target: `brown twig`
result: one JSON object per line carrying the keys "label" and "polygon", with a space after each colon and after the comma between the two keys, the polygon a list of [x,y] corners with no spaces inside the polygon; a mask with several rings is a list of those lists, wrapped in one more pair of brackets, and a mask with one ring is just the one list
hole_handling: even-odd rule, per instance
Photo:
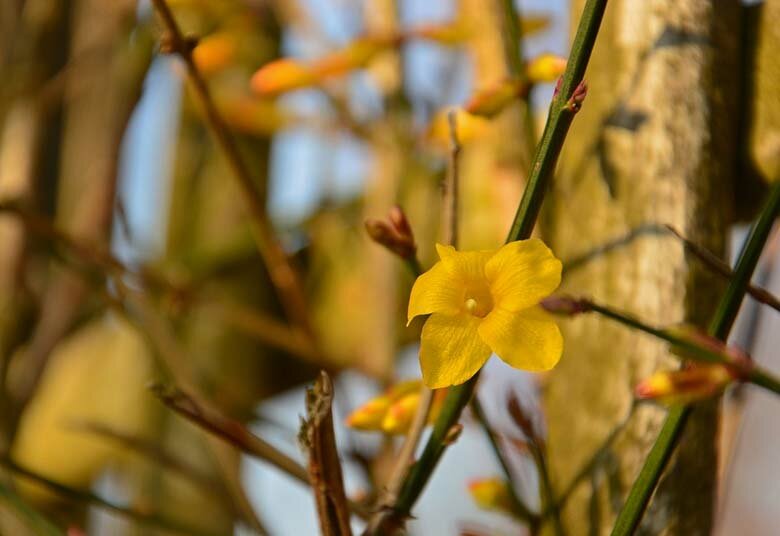
{"label": "brown twig", "polygon": [[[147,267],[132,268],[124,264],[108,251],[77,239],[61,230],[46,217],[12,203],[0,203],[0,213],[15,215],[28,230],[61,246],[80,263],[84,263],[104,276],[120,276],[129,278],[148,289],[163,292],[175,297],[184,297],[189,300],[198,299],[195,288],[191,284],[183,285],[172,282],[162,274]],[[302,359],[321,365],[324,358],[314,347],[306,334],[269,315],[238,304],[230,303],[222,299],[202,299],[220,310],[227,322],[234,327],[268,345],[287,352]]]}
{"label": "brown twig", "polygon": [[310,481],[307,471],[302,465],[251,432],[241,423],[225,416],[215,409],[201,402],[196,402],[192,396],[180,389],[154,384],[149,388],[161,401],[165,406],[192,423],[229,443],[241,451],[253,457],[267,462],[302,483],[308,485]]}
{"label": "brown twig", "polygon": [[169,451],[160,445],[143,437],[132,435],[103,423],[95,421],[71,423],[73,429],[94,435],[117,444],[186,478],[203,490],[213,495],[219,500],[224,501],[224,497],[220,492],[221,483],[197,467],[188,463],[180,457]]}
{"label": "brown twig", "polygon": [[297,273],[285,252],[275,236],[264,204],[255,187],[251,174],[241,154],[237,143],[225,121],[218,111],[205,80],[197,68],[192,56],[192,42],[184,37],[166,1],[162,0],[153,0],[154,5],[166,29],[165,44],[166,49],[179,55],[184,62],[193,88],[205,113],[206,120],[220,148],[224,154],[236,181],[241,190],[249,212],[254,238],[260,253],[264,260],[271,280],[289,319],[311,336],[312,333],[304,292]]}
{"label": "brown twig", "polygon": [[332,411],[333,391],[333,384],[326,372],[322,371],[313,387],[306,391],[306,410],[307,418],[302,424],[299,438],[308,455],[309,461],[308,465],[309,475],[315,498],[320,526],[320,533],[324,536],[351,536],[349,508],[344,488],[341,466],[335,440]]}
{"label": "brown twig", "polygon": [[114,513],[142,524],[153,526],[169,531],[192,536],[217,536],[216,533],[208,532],[164,517],[152,511],[134,509],[116,504],[92,493],[75,489],[56,481],[52,480],[29,469],[19,465],[8,457],[1,457],[0,464],[19,476],[37,483],[45,487],[63,498],[74,502],[88,504]]}

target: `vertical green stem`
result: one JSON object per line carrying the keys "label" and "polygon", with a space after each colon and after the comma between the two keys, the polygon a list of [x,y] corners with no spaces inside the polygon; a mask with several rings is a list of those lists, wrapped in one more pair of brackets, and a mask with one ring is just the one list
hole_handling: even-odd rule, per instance
{"label": "vertical green stem", "polygon": [[530,164],[536,149],[536,135],[530,99],[531,84],[527,77],[523,59],[523,44],[521,28],[521,18],[520,11],[514,0],[499,0],[502,16],[503,41],[509,70],[512,77],[524,83],[528,86],[522,101],[522,116],[523,121],[522,128],[526,146],[526,162]]}
{"label": "vertical green stem", "polygon": [[[508,241],[520,240],[530,237],[538,215],[544,195],[548,189],[559,154],[576,110],[569,106],[569,102],[582,79],[589,60],[608,0],[588,0],[585,5],[573,44],[570,58],[559,89],[551,104],[544,136],[535,154],[529,180],[509,234]],[[419,459],[409,472],[393,509],[393,515],[387,517],[387,523],[366,534],[386,534],[388,528],[409,516],[413,507],[431,476],[450,439],[453,430],[472,395],[478,378],[478,374],[464,384],[450,388],[426,445]]]}
{"label": "vertical green stem", "polygon": [[[633,534],[640,522],[652,495],[673,452],[678,443],[692,409],[690,405],[678,406],[671,408],[660,432],[631,490],[624,506],[619,514],[612,532],[612,536],[621,536]],[[775,182],[772,186],[769,197],[740,254],[735,270],[735,274],[723,296],[709,326],[708,333],[724,341],[728,336],[739,309],[754,270],[757,264],[774,222],[780,212],[780,183]]]}

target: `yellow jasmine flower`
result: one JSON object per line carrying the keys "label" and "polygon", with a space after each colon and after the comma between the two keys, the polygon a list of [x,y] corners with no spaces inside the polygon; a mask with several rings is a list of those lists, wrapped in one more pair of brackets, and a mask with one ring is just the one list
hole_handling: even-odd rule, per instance
{"label": "yellow jasmine flower", "polygon": [[440,261],[417,279],[412,288],[408,311],[408,321],[419,315],[430,315],[422,329],[420,359],[423,379],[427,386],[434,389],[464,383],[481,368],[493,352],[512,367],[532,371],[549,370],[559,361],[562,351],[562,337],[556,324],[537,304],[559,286],[562,264],[541,240],[530,239],[508,243],[496,251],[478,251],[458,252],[453,247],[436,245]]}

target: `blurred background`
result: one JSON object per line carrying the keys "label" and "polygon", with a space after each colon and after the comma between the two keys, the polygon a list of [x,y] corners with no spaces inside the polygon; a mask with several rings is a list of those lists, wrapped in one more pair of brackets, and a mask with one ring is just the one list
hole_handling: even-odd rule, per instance
{"label": "blurred background", "polygon": [[[464,106],[479,90],[497,85],[512,73],[500,8],[479,0],[168,0],[217,109],[238,144],[260,212],[247,211],[246,193],[214,135],[181,58],[160,52],[165,29],[146,0],[0,0],[0,358],[3,479],[0,485],[1,534],[44,534],[37,511],[71,534],[316,534],[318,522],[310,489],[262,461],[251,458],[173,413],[149,390],[150,385],[177,386],[206,401],[295,459],[305,462],[297,441],[305,389],[323,368],[334,377],[336,433],[349,497],[370,501],[389,472],[398,438],[348,429],[342,423],[349,413],[399,380],[419,377],[417,346],[420,326],[405,327],[407,296],[414,277],[405,264],[366,235],[364,219],[384,219],[393,205],[402,205],[413,229],[423,267],[433,264],[441,214],[441,188],[451,148],[445,110]],[[626,91],[652,102],[664,88],[646,89],[654,72],[664,81],[677,61],[663,57],[667,70],[638,66],[636,58],[687,34],[664,31],[660,21],[680,19],[675,7],[632,7],[629,0],[613,4],[602,48],[593,60],[594,86],[618,113],[594,104],[603,134],[565,154],[565,177],[583,175],[581,151],[598,152],[605,180],[594,195],[585,181],[554,190],[555,206],[543,218],[542,232],[564,262],[646,223],[673,224],[705,244],[720,253],[737,251],[763,194],[760,175],[776,175],[779,132],[763,96],[745,117],[769,117],[758,142],[745,141],[745,152],[761,156],[747,180],[710,186],[725,202],[703,216],[698,201],[673,202],[674,188],[659,180],[645,190],[619,162],[656,157],[620,137],[644,127],[674,145],[674,128],[606,94]],[[541,131],[557,75],[536,78],[528,94],[489,116],[457,112],[461,178],[460,247],[491,249],[502,243],[521,196],[534,139]],[[774,534],[780,475],[773,453],[780,440],[776,400],[742,387],[725,395],[720,429],[718,507],[713,523],[718,534]],[[589,430],[587,439],[551,442],[563,432],[550,431],[553,481],[561,487],[581,460],[625,417],[628,393],[599,406],[604,422],[577,408],[577,396],[599,398],[566,383],[546,397],[541,394],[548,379],[516,371],[493,359],[479,384],[488,417],[502,435],[524,498],[538,509],[538,477],[523,448],[511,448],[514,429],[504,403],[513,391],[540,425],[563,412]],[[409,523],[409,534],[525,534],[524,526],[505,514],[480,508],[469,493],[469,482],[501,474],[488,442],[467,414],[463,434],[448,451]],[[619,269],[596,256],[597,278],[628,279],[620,294],[686,294],[689,260],[675,241],[649,233],[622,253],[639,267]],[[582,3],[565,0],[523,0],[515,4],[525,60],[566,55]],[[627,465],[593,479],[593,496],[601,496],[605,522],[595,522],[589,484],[577,498],[592,514],[566,512],[572,534],[603,534],[638,461],[629,455]],[[258,90],[255,72],[281,57],[306,65],[331,56],[348,65],[332,76],[275,93]],[[778,317],[747,300],[732,339],[768,367],[780,365],[774,354]],[[763,65],[766,77],[743,87],[741,74],[725,84],[771,96],[780,77],[777,61]],[[663,323],[690,318],[685,305],[662,300],[640,311]],[[654,407],[641,414],[632,436],[645,451],[664,411]],[[777,240],[774,236],[757,277],[771,291],[780,292],[774,268]],[[566,290],[611,297],[610,291],[577,273]],[[624,385],[664,362],[665,350],[654,347]],[[705,160],[696,144],[665,161],[674,177],[678,160]],[[738,35],[754,11],[719,21]],[[619,214],[598,211],[604,198],[617,205],[623,194],[632,198]],[[354,44],[366,36],[385,43],[360,56]],[[722,56],[686,58],[707,72]],[[564,360],[572,360],[581,324],[574,324]],[[715,105],[701,114],[706,119],[690,128],[709,129]],[[622,349],[644,355],[636,341],[617,340]],[[645,212],[631,209],[653,190]],[[625,69],[619,77],[606,71],[611,61]],[[555,223],[567,204],[571,223]],[[611,229],[607,233],[589,232],[595,224]],[[380,38],[404,34],[390,46]],[[767,40],[779,38],[763,25]]]}

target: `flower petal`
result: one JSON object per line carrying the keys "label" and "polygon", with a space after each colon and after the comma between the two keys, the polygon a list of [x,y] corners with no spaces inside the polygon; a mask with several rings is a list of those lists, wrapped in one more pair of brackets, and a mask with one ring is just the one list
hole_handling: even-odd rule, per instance
{"label": "flower petal", "polygon": [[495,305],[511,311],[519,311],[537,304],[540,300],[552,293],[560,284],[562,264],[542,241],[537,239],[510,242],[503,247],[485,264],[485,274],[489,282]]}
{"label": "flower petal", "polygon": [[442,262],[438,262],[431,269],[419,276],[412,287],[408,309],[408,324],[415,316],[434,313],[440,313],[453,315],[459,312],[463,299],[463,289],[453,283],[451,273]]}
{"label": "flower petal", "polygon": [[480,324],[478,330],[480,336],[501,359],[513,367],[529,371],[542,371],[551,369],[560,359],[563,347],[562,335],[557,325],[547,313],[536,307],[518,313],[499,308],[494,309]]}
{"label": "flower petal", "polygon": [[461,384],[471,378],[489,358],[491,350],[479,337],[477,329],[481,319],[465,314],[452,315],[434,314],[428,318],[422,331],[421,339],[420,358],[423,380],[429,388],[436,389]]}
{"label": "flower petal", "polygon": [[458,314],[463,308],[466,291],[482,288],[487,289],[487,281],[484,274],[484,268],[487,261],[494,255],[495,251],[476,251],[458,252],[451,246],[436,245],[441,261],[436,263],[432,268],[417,278],[412,288],[408,310],[408,324],[416,316],[425,314],[438,313],[451,315]]}

